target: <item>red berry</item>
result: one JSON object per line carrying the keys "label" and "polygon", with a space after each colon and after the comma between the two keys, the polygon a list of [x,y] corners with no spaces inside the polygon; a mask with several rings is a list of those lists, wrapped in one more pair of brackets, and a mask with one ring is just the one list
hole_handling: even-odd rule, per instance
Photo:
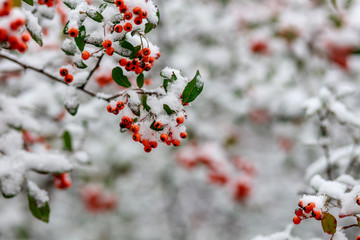
{"label": "red berry", "polygon": [[160,139],[162,142],[166,142],[168,139],[168,135],[166,134],[161,134]]}
{"label": "red berry", "polygon": [[132,29],[132,24],[130,23],[125,23],[123,28],[124,28],[125,31],[130,32]]}
{"label": "red berry", "polygon": [[142,140],[141,144],[142,142],[143,146],[148,147],[146,146],[150,146],[150,144],[149,140],[146,139]]}
{"label": "red berry", "polygon": [[67,74],[64,79],[65,82],[67,83],[71,83],[73,80],[73,76],[71,74]]}
{"label": "red berry", "polygon": [[117,109],[120,110],[124,109],[125,105],[122,101],[118,101],[116,105]]}
{"label": "red berry", "polygon": [[22,43],[18,44],[17,48],[19,52],[24,53],[27,49],[27,45],[25,43]]}
{"label": "red berry", "polygon": [[148,153],[151,152],[152,149],[151,146],[145,146],[144,149],[144,151]]}
{"label": "red berry", "polygon": [[106,49],[106,54],[110,56],[112,56],[114,53],[114,48],[110,47]]}
{"label": "red berry", "polygon": [[144,48],[142,51],[143,55],[145,56],[149,56],[151,54],[151,50],[148,48]]}
{"label": "red berry", "polygon": [[8,33],[6,29],[4,28],[0,28],[0,42],[4,42],[7,41],[8,37]]}
{"label": "red berry", "polygon": [[154,128],[156,129],[160,129],[162,127],[162,123],[158,121],[157,120],[154,124]]}
{"label": "red berry", "polygon": [[61,173],[63,174],[55,175],[54,176],[54,180],[55,186],[59,189],[65,189],[71,187],[72,183],[68,173]]}
{"label": "red berry", "polygon": [[180,140],[176,139],[172,139],[171,143],[175,146],[180,146],[181,143]]}
{"label": "red berry", "polygon": [[61,68],[59,71],[60,75],[64,77],[67,75],[68,75],[69,72],[67,68]]}
{"label": "red berry", "polygon": [[115,0],[115,5],[119,7],[122,6],[124,5],[122,4],[124,4],[122,0]]}
{"label": "red berry", "polygon": [[139,126],[135,124],[131,126],[130,129],[131,132],[136,133],[139,131]]}
{"label": "red berry", "polygon": [[138,133],[134,133],[132,137],[135,142],[137,142],[141,140],[141,135]]}
{"label": "red berry", "polygon": [[129,20],[131,20],[133,15],[132,14],[131,12],[126,12],[124,15],[124,19]]}
{"label": "red berry", "polygon": [[123,122],[121,123],[128,124],[130,121],[130,117],[126,116],[123,116],[121,120]]}
{"label": "red berry", "polygon": [[136,7],[133,9],[133,13],[137,15],[139,15],[143,12],[142,11],[141,7]]}
{"label": "red berry", "polygon": [[145,18],[147,17],[147,13],[148,12],[144,11],[140,14],[140,17]]}
{"label": "red berry", "polygon": [[176,118],[176,122],[179,124],[182,124],[184,122],[184,118],[179,116],[179,117]]}
{"label": "red berry", "polygon": [[360,197],[357,197],[356,200],[356,202],[359,206],[360,204]]}
{"label": "red berry", "polygon": [[70,28],[68,32],[71,37],[77,37],[78,35],[78,29],[74,28]]}
{"label": "red berry", "polygon": [[123,5],[121,7],[120,5],[119,11],[122,13],[126,13],[128,9],[127,6]]}
{"label": "red berry", "polygon": [[120,25],[118,24],[114,27],[114,31],[118,33],[121,33],[123,29],[124,28]]}
{"label": "red berry", "polygon": [[108,48],[112,46],[112,41],[108,39],[105,39],[102,44],[104,48]]}
{"label": "red berry", "polygon": [[152,141],[151,143],[150,141],[150,146],[153,148],[157,148],[158,144],[158,142],[156,141]]}
{"label": "red berry", "polygon": [[298,216],[294,216],[293,221],[293,223],[297,225],[300,224],[301,220]]}
{"label": "red berry", "polygon": [[138,16],[138,18],[137,16],[134,20],[134,22],[136,25],[140,25],[142,22],[142,18]]}
{"label": "red berry", "polygon": [[301,217],[299,216],[303,216],[303,210],[300,208],[296,209],[295,212],[296,216]]}
{"label": "red berry", "polygon": [[312,216],[317,220],[321,220],[322,215],[320,211],[318,210],[313,210],[312,212]]}
{"label": "red berry", "polygon": [[82,59],[85,60],[89,59],[90,55],[91,54],[87,51],[83,51],[82,54]]}
{"label": "red berry", "polygon": [[27,42],[30,40],[30,35],[27,33],[23,33],[21,36],[22,41]]}
{"label": "red berry", "polygon": [[358,236],[357,236],[356,240],[360,240],[360,235]]}
{"label": "red berry", "polygon": [[313,209],[315,207],[315,203],[312,202],[310,203],[306,206],[305,207],[305,213],[310,213]]}
{"label": "red berry", "polygon": [[110,104],[107,106],[107,110],[110,114],[112,112],[112,108]]}
{"label": "red berry", "polygon": [[119,62],[120,66],[125,66],[127,64],[127,60],[125,58],[121,58]]}
{"label": "red berry", "polygon": [[181,132],[180,135],[181,138],[186,139],[187,137],[187,133],[185,132]]}

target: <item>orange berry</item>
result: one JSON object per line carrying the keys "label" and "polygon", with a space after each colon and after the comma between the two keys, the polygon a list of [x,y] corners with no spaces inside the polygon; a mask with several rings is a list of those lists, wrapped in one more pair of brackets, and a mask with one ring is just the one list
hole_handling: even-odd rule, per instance
{"label": "orange berry", "polygon": [[125,23],[123,28],[124,28],[125,31],[130,32],[132,29],[132,24],[130,23]]}
{"label": "orange berry", "polygon": [[127,6],[123,5],[121,7],[120,5],[119,11],[122,13],[126,13],[128,9]]}
{"label": "orange berry", "polygon": [[162,142],[166,142],[168,139],[168,135],[166,134],[161,134],[160,139]]}
{"label": "orange berry", "polygon": [[139,126],[135,124],[131,126],[130,129],[131,132],[136,133],[139,131]]}
{"label": "orange berry", "polygon": [[130,117],[127,116],[123,116],[121,120],[122,123],[126,124],[130,123]]}
{"label": "orange berry", "polygon": [[123,27],[120,25],[118,24],[114,27],[114,31],[118,33],[121,33],[123,31]]}
{"label": "orange berry", "polygon": [[65,82],[67,83],[71,83],[73,80],[73,76],[71,74],[67,74],[64,79]]}
{"label": "orange berry", "polygon": [[157,55],[156,58],[157,60],[161,55],[161,53],[159,52],[155,55]]}
{"label": "orange berry", "polygon": [[162,127],[162,123],[158,121],[157,120],[154,124],[154,128],[156,129],[160,129]]}
{"label": "orange berry", "polygon": [[117,109],[120,110],[124,109],[125,105],[122,101],[118,101],[116,105]]}
{"label": "orange berry", "polygon": [[303,202],[301,201],[299,201],[298,206],[301,208],[303,208]]}
{"label": "orange berry", "polygon": [[357,197],[356,200],[356,202],[359,206],[360,204],[360,197]]}
{"label": "orange berry", "polygon": [[152,79],[151,78],[147,78],[146,80],[145,78],[144,84],[147,86],[151,84],[152,83]]}
{"label": "orange berry", "polygon": [[71,37],[77,37],[78,35],[78,29],[75,28],[71,28],[71,30],[70,28],[68,32]]}
{"label": "orange berry", "polygon": [[8,33],[6,29],[2,28],[0,28],[0,42],[4,42],[7,41],[8,37]]}
{"label": "orange berry", "polygon": [[110,47],[106,49],[106,54],[110,56],[112,56],[114,53],[114,48]]}
{"label": "orange berry", "polygon": [[23,33],[21,36],[22,41],[27,42],[30,40],[30,35],[27,33]]}
{"label": "orange berry", "polygon": [[169,146],[171,145],[172,141],[173,140],[169,140],[165,142],[167,143],[166,144]]}
{"label": "orange berry", "polygon": [[129,20],[131,20],[133,15],[132,14],[131,12],[126,12],[124,15],[124,19]]}
{"label": "orange berry", "polygon": [[139,15],[143,12],[142,11],[141,7],[136,7],[133,9],[133,13],[137,15]]}
{"label": "orange berry", "polygon": [[140,67],[136,67],[135,69],[135,73],[138,74],[142,73],[143,71],[144,70]]}
{"label": "orange berry", "polygon": [[318,210],[314,210],[312,211],[312,215],[316,220],[320,220],[322,216],[321,212]]}
{"label": "orange berry", "polygon": [[91,54],[87,51],[83,51],[82,54],[82,59],[85,60],[89,59],[90,55]]}
{"label": "orange berry", "polygon": [[13,35],[8,38],[8,42],[11,48],[13,49],[17,49],[19,42],[18,38],[15,36]]}
{"label": "orange berry", "polygon": [[153,148],[157,148],[158,144],[158,142],[156,141],[152,141],[151,143],[150,141],[150,146]]}
{"label": "orange berry", "polygon": [[141,17],[137,16],[139,17],[134,18],[134,22],[136,25],[140,25],[142,22],[143,21]]}
{"label": "orange berry", "polygon": [[176,139],[172,139],[172,142],[171,143],[175,146],[180,146],[181,143],[180,140]]}
{"label": "orange berry", "polygon": [[108,48],[112,46],[112,41],[108,39],[105,39],[102,43],[102,44],[104,48]]}
{"label": "orange berry", "polygon": [[151,152],[152,149],[151,146],[145,146],[144,149],[144,151],[148,153]]}
{"label": "orange berry", "polygon": [[144,48],[142,51],[143,55],[148,56],[151,54],[151,50],[148,48]]}
{"label": "orange berry", "polygon": [[64,77],[67,75],[68,75],[69,72],[67,68],[61,68],[59,71],[60,75]]}
{"label": "orange berry", "polygon": [[27,49],[27,45],[25,43],[22,43],[18,44],[17,48],[19,52],[24,53]]}
{"label": "orange berry", "polygon": [[110,114],[112,112],[112,108],[110,104],[107,106],[107,110]]}
{"label": "orange berry", "polygon": [[180,137],[184,139],[187,138],[187,133],[185,132],[181,132],[180,135]]}
{"label": "orange berry", "polygon": [[293,221],[293,223],[297,225],[300,224],[301,220],[298,216],[294,216]]}
{"label": "orange berry", "polygon": [[146,62],[144,70],[147,71],[149,71],[151,68],[151,64],[147,63]]}
{"label": "orange berry", "polygon": [[127,60],[125,58],[121,58],[119,62],[120,66],[125,66],[127,64]]}
{"label": "orange berry", "polygon": [[176,118],[176,122],[179,124],[182,124],[184,122],[184,118],[179,116],[179,117]]}
{"label": "orange berry", "polygon": [[135,142],[139,142],[141,139],[141,135],[138,133],[134,133],[132,137]]}
{"label": "orange berry", "polygon": [[65,189],[71,187],[72,183],[70,178],[68,174],[69,173],[61,173],[63,174],[54,175],[54,180],[55,186],[59,189]]}
{"label": "orange berry", "polygon": [[305,213],[310,213],[313,209],[315,207],[315,203],[312,202],[310,203],[306,206],[305,207]]}
{"label": "orange berry", "polygon": [[150,146],[149,140],[145,139],[143,141],[142,139],[142,144],[146,147]]}
{"label": "orange berry", "polygon": [[115,0],[115,5],[119,7],[122,6],[124,5],[122,4],[124,4],[122,0]]}
{"label": "orange berry", "polygon": [[148,12],[144,11],[140,14],[140,17],[145,18],[147,17],[147,13]]}
{"label": "orange berry", "polygon": [[303,210],[300,208],[299,208],[295,210],[295,215],[299,217],[302,216],[303,216]]}

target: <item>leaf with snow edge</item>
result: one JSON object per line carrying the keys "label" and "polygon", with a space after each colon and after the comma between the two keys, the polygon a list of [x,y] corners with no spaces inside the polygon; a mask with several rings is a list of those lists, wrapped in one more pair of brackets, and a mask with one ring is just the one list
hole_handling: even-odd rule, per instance
{"label": "leaf with snow edge", "polygon": [[42,37],[42,29],[38,23],[38,19],[29,12],[28,11],[24,11],[26,16],[26,28],[33,40],[40,46],[44,45],[43,44]]}
{"label": "leaf with snow edge", "polygon": [[112,77],[115,82],[120,86],[127,88],[131,87],[131,84],[128,79],[124,74],[123,76],[123,70],[119,67],[115,67],[112,71]]}
{"label": "leaf with snow edge", "polygon": [[148,23],[145,24],[145,28],[144,33],[147,34],[148,33],[156,27],[156,25],[152,24],[148,22]]}
{"label": "leaf with snow edge", "polygon": [[68,132],[70,131],[65,131],[63,134],[63,149],[71,152],[72,150],[72,138],[70,133]]}
{"label": "leaf with snow edge", "polygon": [[68,34],[68,30],[69,30],[68,26],[70,22],[71,21],[67,21],[67,22],[64,27],[63,30],[63,34]]}
{"label": "leaf with snow edge", "polygon": [[321,220],[323,231],[328,234],[332,235],[336,232],[337,222],[336,218],[331,214],[329,213],[324,213],[323,219]]}
{"label": "leaf with snow edge", "polygon": [[157,13],[156,14],[158,18],[157,26],[160,22],[160,13],[159,9],[157,9]]}
{"label": "leaf with snow edge", "polygon": [[[22,169],[16,169],[19,167],[14,165],[8,170],[10,170],[9,173],[5,175],[1,176],[0,180],[1,184],[1,188],[2,194],[5,198],[11,198],[15,196],[22,190],[22,186],[24,182],[25,178],[24,177],[24,173]],[[10,171],[19,171],[15,173],[11,173]]]}
{"label": "leaf with snow edge", "polygon": [[69,55],[74,56],[76,52],[76,46],[71,40],[67,39],[65,39],[62,44],[61,46],[61,50],[66,54]]}
{"label": "leaf with snow edge", "polygon": [[139,74],[136,80],[137,84],[139,88],[142,88],[144,83],[144,74],[142,73],[140,74]]}
{"label": "leaf with snow edge", "polygon": [[356,116],[350,111],[347,108],[344,104],[338,101],[334,101],[329,104],[329,109],[337,118],[340,122],[351,124],[357,127],[360,127],[360,120],[357,119],[360,119]]}
{"label": "leaf with snow edge", "polygon": [[82,69],[84,69],[88,67],[84,62],[80,60],[81,61],[74,61],[74,65],[75,64],[77,68]]}
{"label": "leaf with snow edge", "polygon": [[141,48],[140,44],[139,46],[135,47],[133,52],[130,54],[129,58],[132,59],[136,58],[137,55]]}
{"label": "leaf with snow edge", "polygon": [[69,0],[63,0],[63,3],[69,8],[73,10],[78,6],[78,2],[77,1]]}
{"label": "leaf with snow edge", "polygon": [[75,116],[77,113],[79,106],[79,105],[78,103],[75,107],[72,105],[65,104],[65,108],[68,112],[70,114],[73,116]]}
{"label": "leaf with snow edge", "polygon": [[157,131],[162,131],[164,129],[162,125],[162,127],[158,129],[154,127],[154,125],[156,121],[154,120],[150,127],[152,130]]}
{"label": "leaf with snow edge", "polygon": [[99,8],[99,12],[102,13],[105,9],[107,7],[107,3],[104,3],[100,5]]}
{"label": "leaf with snow edge", "polygon": [[121,47],[129,50],[132,52],[134,51],[135,47],[129,42],[125,40],[123,41],[121,41],[120,44]]}
{"label": "leaf with snow edge", "polygon": [[142,98],[142,104],[145,110],[149,112],[151,109],[151,108],[147,103],[147,95],[143,95]]}
{"label": "leaf with snow edge", "polygon": [[84,40],[86,36],[86,29],[84,25],[80,26],[78,30],[79,32],[77,37],[75,37],[75,40],[76,44],[81,52],[83,51],[85,46],[85,42]]}
{"label": "leaf with snow edge", "polygon": [[102,22],[103,18],[102,14],[99,12],[93,9],[91,9],[86,12],[87,16],[94,20],[94,21],[98,22]]}
{"label": "leaf with snow edge", "polygon": [[112,4],[115,4],[115,2],[110,0],[103,0],[104,2]]}
{"label": "leaf with snow edge", "polygon": [[88,44],[90,44],[100,48],[103,47],[102,44],[103,39],[101,38],[96,38],[90,35],[87,35],[84,39],[84,41]]}
{"label": "leaf with snow edge", "polygon": [[197,70],[196,74],[192,80],[186,85],[182,94],[182,100],[183,104],[185,104],[194,101],[198,95],[202,92],[204,84],[204,83],[205,82],[201,81],[201,77],[199,71]]}
{"label": "leaf with snow edge", "polygon": [[167,104],[163,104],[163,108],[168,115],[172,115],[173,114],[177,112],[173,110],[167,105]]}
{"label": "leaf with snow edge", "polygon": [[49,221],[50,208],[48,202],[45,203],[44,206],[38,207],[36,203],[36,199],[32,196],[29,194],[28,193],[28,198],[29,206],[30,210],[34,217],[44,222],[48,223]]}
{"label": "leaf with snow edge", "polygon": [[165,78],[163,82],[162,88],[163,87],[165,91],[166,92],[167,92],[168,86],[169,83],[172,82],[176,81],[177,79],[177,75],[176,77],[175,73],[172,73],[171,78],[172,79],[170,79],[161,72],[160,71],[160,76],[164,78]]}
{"label": "leaf with snow edge", "polygon": [[28,5],[33,6],[33,0],[24,0],[22,1],[28,4]]}

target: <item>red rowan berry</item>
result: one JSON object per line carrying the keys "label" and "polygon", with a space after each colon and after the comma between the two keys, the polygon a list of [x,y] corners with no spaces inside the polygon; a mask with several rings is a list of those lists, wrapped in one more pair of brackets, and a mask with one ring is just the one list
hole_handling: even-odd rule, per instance
{"label": "red rowan berry", "polygon": [[179,117],[176,118],[176,122],[179,124],[182,124],[184,122],[184,118],[179,116]]}
{"label": "red rowan berry", "polygon": [[119,114],[119,110],[117,109],[113,109],[112,112],[113,114],[118,115]]}
{"label": "red rowan berry", "polygon": [[151,146],[145,146],[144,149],[144,151],[148,153],[151,152],[152,149]]}
{"label": "red rowan berry", "polygon": [[297,225],[300,224],[301,220],[298,216],[294,216],[293,221],[293,223]]}
{"label": "red rowan berry", "polygon": [[21,36],[22,41],[27,42],[30,40],[30,35],[27,33],[23,33]]}
{"label": "red rowan berry", "polygon": [[187,137],[187,133],[185,132],[181,132],[180,135],[181,138],[186,139]]}
{"label": "red rowan berry", "polygon": [[148,48],[144,48],[142,51],[143,55],[148,56],[151,54],[151,50]]}
{"label": "red rowan berry", "polygon": [[359,206],[360,204],[360,197],[357,197],[356,200],[356,202]]}
{"label": "red rowan berry", "polygon": [[122,101],[118,101],[116,105],[117,109],[120,110],[124,109],[125,105]]}
{"label": "red rowan berry", "polygon": [[24,43],[20,43],[22,44],[18,44],[17,48],[19,52],[24,53],[27,49],[27,45]]}
{"label": "red rowan berry", "polygon": [[46,4],[49,8],[50,7],[54,6],[54,1],[47,1]]}
{"label": "red rowan berry", "polygon": [[136,17],[135,19],[134,17],[134,22],[136,25],[140,25],[142,22],[143,21],[141,17]]}
{"label": "red rowan berry", "polygon": [[119,11],[122,13],[126,13],[128,9],[127,6],[123,5],[121,7],[120,5]]}
{"label": "red rowan berry", "polygon": [[123,122],[121,123],[128,124],[130,121],[130,117],[126,116],[123,116],[121,120]]}
{"label": "red rowan berry", "polygon": [[135,69],[135,73],[138,74],[142,73],[143,71],[144,70],[140,67],[136,67]]}
{"label": "red rowan berry", "polygon": [[112,112],[112,108],[110,104],[107,106],[107,110],[110,114]]}
{"label": "red rowan berry", "polygon": [[91,54],[87,51],[83,51],[82,54],[82,59],[85,60],[89,59],[90,55]]}
{"label": "red rowan berry", "polygon": [[2,28],[0,28],[0,42],[4,42],[7,41],[8,37],[8,33],[6,29]]}
{"label": "red rowan berry", "polygon": [[320,220],[322,216],[321,212],[318,210],[314,210],[312,211],[312,215],[316,220]]}
{"label": "red rowan berry", "polygon": [[162,123],[158,121],[157,120],[154,124],[154,128],[156,129],[160,129],[162,127]]}
{"label": "red rowan berry", "polygon": [[172,142],[171,143],[175,146],[180,146],[181,143],[180,140],[176,139],[172,139]]}
{"label": "red rowan berry", "polygon": [[8,42],[11,48],[16,49],[18,47],[19,41],[17,37],[13,35],[14,36],[10,36],[8,39]]}
{"label": "red rowan berry", "polygon": [[78,29],[74,28],[70,28],[68,32],[71,37],[77,37],[78,35]]}
{"label": "red rowan berry", "polygon": [[153,57],[149,57],[148,61],[152,66],[155,60],[155,58]]}
{"label": "red rowan berry", "polygon": [[143,18],[146,18],[147,16],[147,12],[145,11],[143,11],[139,16]]}
{"label": "red rowan berry", "polygon": [[138,133],[134,133],[132,137],[135,142],[139,142],[141,139],[141,135]]}
{"label": "red rowan berry", "polygon": [[127,20],[131,20],[133,15],[132,14],[131,12],[127,12],[124,14],[124,18]]}
{"label": "red rowan berry", "polygon": [[120,66],[125,66],[127,64],[127,60],[125,58],[121,58],[119,62]]}
{"label": "red rowan berry", "polygon": [[150,146],[153,148],[157,148],[158,144],[158,142],[156,141],[152,141],[151,143],[150,141]]}
{"label": "red rowan berry", "polygon": [[172,141],[173,140],[169,140],[165,142],[167,143],[166,144],[169,146],[171,145]]}
{"label": "red rowan berry", "polygon": [[112,41],[108,39],[105,39],[102,43],[102,44],[104,48],[108,48],[112,46]]}
{"label": "red rowan berry", "polygon": [[124,28],[125,31],[130,32],[132,29],[132,24],[130,23],[125,23],[123,28]]}
{"label": "red rowan berry", "polygon": [[139,131],[139,126],[135,124],[131,126],[130,129],[131,132],[136,133]]}
{"label": "red rowan berry", "polygon": [[66,83],[71,83],[73,80],[73,76],[71,74],[67,74],[64,79]]}
{"label": "red rowan berry", "polygon": [[110,56],[112,56],[114,53],[114,48],[110,47],[106,49],[106,54]]}
{"label": "red rowan berry", "polygon": [[295,210],[295,215],[299,217],[302,216],[303,216],[303,210],[300,208],[299,208]]}
{"label": "red rowan berry", "polygon": [[301,208],[303,208],[303,202],[301,201],[299,201],[298,206]]}
{"label": "red rowan berry", "polygon": [[55,186],[59,189],[65,189],[71,187],[72,183],[71,184],[71,179],[69,177],[68,173],[61,173],[63,174],[54,175],[54,180]]}
{"label": "red rowan berry", "polygon": [[115,5],[118,7],[122,6],[124,4],[122,0],[115,0]]}
{"label": "red rowan berry", "polygon": [[313,209],[315,207],[315,203],[312,202],[310,203],[306,206],[305,207],[305,213],[310,213]]}
{"label": "red rowan berry", "polygon": [[162,142],[166,142],[168,139],[168,135],[166,134],[161,134],[160,139]]}
{"label": "red rowan berry", "polygon": [[61,68],[59,71],[60,75],[64,77],[67,75],[68,75],[69,72],[67,68]]}
{"label": "red rowan berry", "polygon": [[10,26],[11,30],[16,31],[19,27],[16,22],[17,21],[12,21],[10,24]]}
{"label": "red rowan berry", "polygon": [[143,140],[142,140],[141,144],[142,142],[143,146],[147,147],[151,147],[149,141],[150,140],[145,139]]}
{"label": "red rowan berry", "polygon": [[133,9],[133,13],[137,15],[139,15],[143,12],[142,11],[141,7],[136,7]]}
{"label": "red rowan berry", "polygon": [[114,27],[114,31],[118,33],[121,33],[123,31],[123,27],[120,25],[118,24]]}

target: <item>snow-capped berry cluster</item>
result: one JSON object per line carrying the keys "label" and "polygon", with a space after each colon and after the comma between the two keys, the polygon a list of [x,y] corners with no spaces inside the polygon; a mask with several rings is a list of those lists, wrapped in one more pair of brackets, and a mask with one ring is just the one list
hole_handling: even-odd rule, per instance
{"label": "snow-capped berry cluster", "polygon": [[323,196],[305,196],[298,202],[298,207],[300,207],[295,210],[295,215],[293,218],[293,223],[296,224],[300,224],[301,221],[305,219],[311,218],[315,218],[317,220],[322,220],[324,215],[324,205],[325,197]]}
{"label": "snow-capped berry cluster", "polygon": [[30,40],[30,36],[25,27],[26,20],[18,9],[10,11],[9,8],[10,4],[9,1],[5,1],[0,11],[1,14],[0,19],[0,44],[6,48],[12,50],[16,50],[21,53],[25,53],[28,48],[27,43]]}

